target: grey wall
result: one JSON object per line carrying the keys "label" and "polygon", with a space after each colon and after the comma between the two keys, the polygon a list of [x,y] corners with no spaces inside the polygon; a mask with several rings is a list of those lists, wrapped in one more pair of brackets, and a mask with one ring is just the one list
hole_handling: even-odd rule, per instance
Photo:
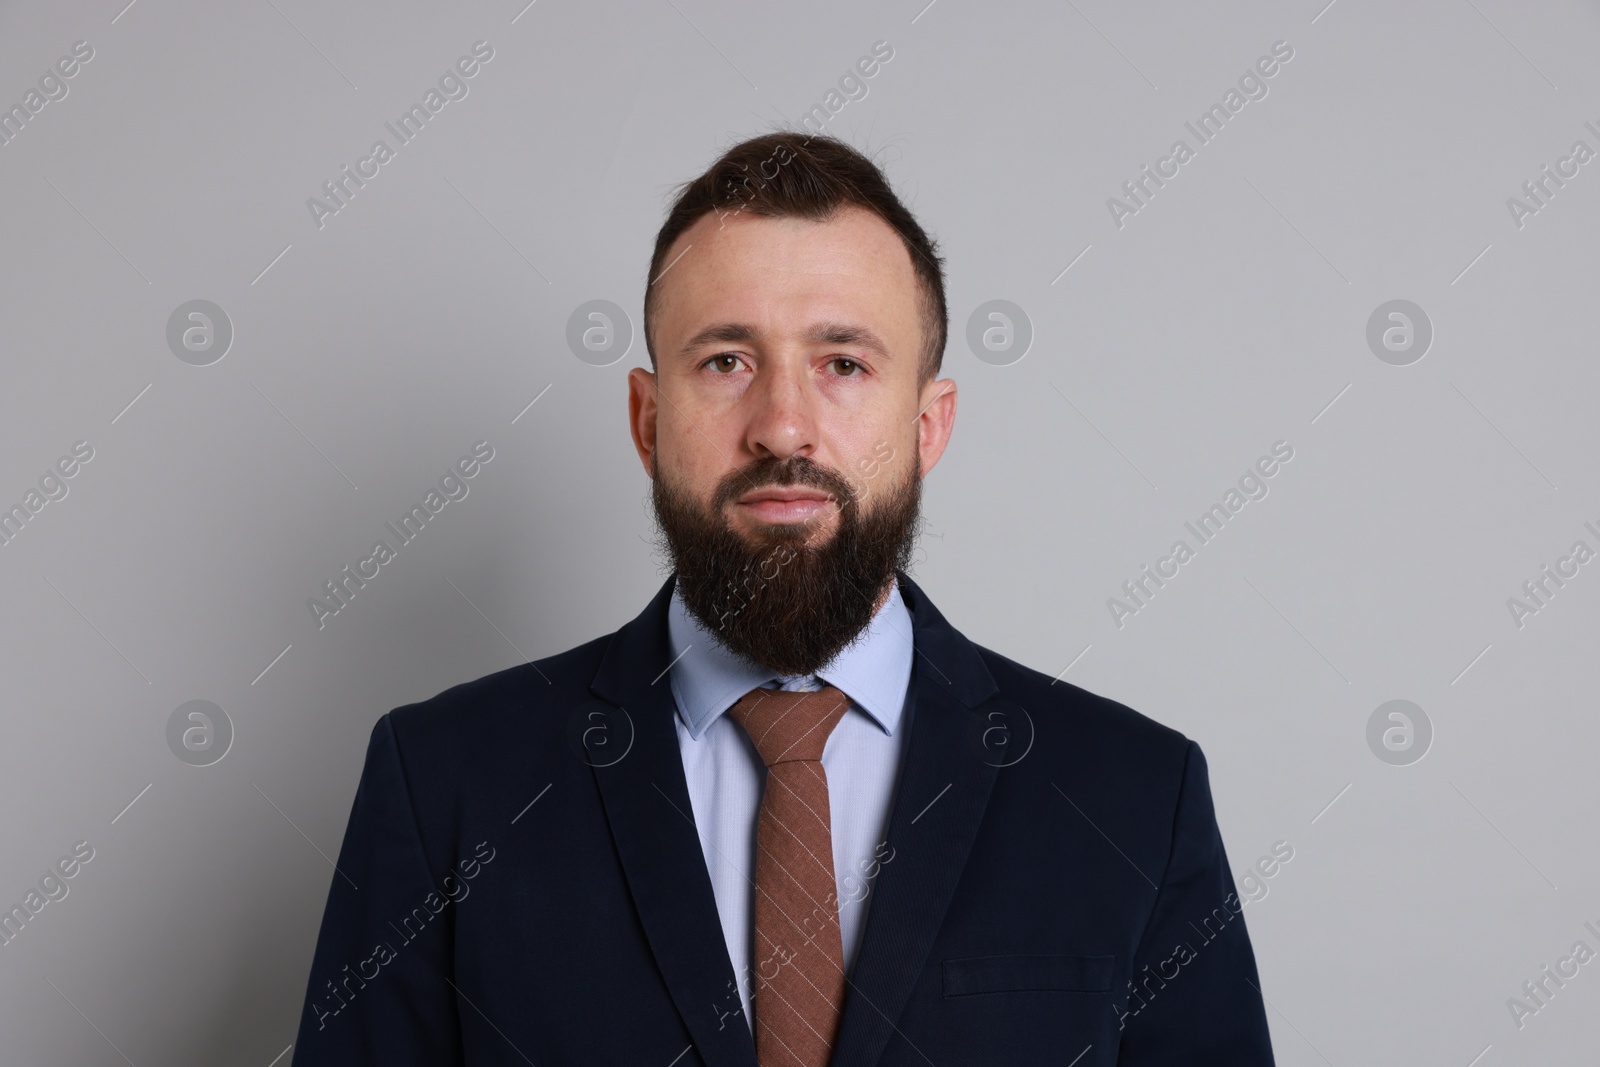
{"label": "grey wall", "polygon": [[[566,342],[568,318],[586,300],[613,300],[636,325],[649,246],[670,192],[731,140],[800,119],[877,40],[894,56],[825,126],[878,156],[948,255],[952,334],[945,365],[963,391],[954,443],[927,486],[930,527],[914,574],[969,636],[1036,668],[1130,704],[1202,742],[1235,877],[1281,841],[1294,851],[1247,905],[1281,1064],[1533,1064],[1591,1059],[1600,1031],[1600,963],[1587,964],[1519,1027],[1506,1002],[1581,939],[1599,951],[1595,689],[1600,563],[1570,559],[1575,541],[1600,552],[1593,315],[1600,162],[1569,162],[1575,141],[1600,152],[1600,18],[1594,4],[1469,0],[990,5],[954,0],[751,7],[700,0],[581,6],[563,0],[323,5],[301,0],[98,0],[0,9],[0,105],[17,104],[79,40],[94,53],[2,146],[0,503],[39,507],[1,551],[0,904],[19,904],[76,841],[94,853],[0,952],[0,1026],[6,1063],[269,1064],[292,1042],[317,925],[372,722],[390,707],[611,630],[638,611],[664,573],[648,546],[647,484],[625,432],[625,375],[644,347],[579,360]],[[494,458],[346,607],[319,626],[306,603],[481,440]],[[316,220],[306,202],[376,142],[478,40],[494,55],[339,211]],[[1185,529],[1280,441],[1294,452],[1207,544]],[[1294,51],[1233,115],[1209,144],[1186,130],[1279,41]],[[1107,604],[1182,538],[1194,554],[1132,615]],[[1194,152],[1145,202],[1107,203],[1182,138]],[[967,323],[992,299],[1014,303],[1010,349],[972,348]],[[1416,305],[1398,351],[1369,343],[1369,320],[1393,299]],[[1546,565],[1577,571],[1533,612],[1507,606]],[[220,307],[209,346],[180,343],[193,299]],[[1546,164],[1576,172],[1538,204],[1520,190]],[[93,456],[65,479],[26,495],[78,441]],[[221,708],[210,737],[184,704]]]}

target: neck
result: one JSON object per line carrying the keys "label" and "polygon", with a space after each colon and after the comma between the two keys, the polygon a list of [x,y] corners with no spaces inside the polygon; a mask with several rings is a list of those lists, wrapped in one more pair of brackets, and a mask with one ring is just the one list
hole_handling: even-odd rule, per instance
{"label": "neck", "polygon": [[878,593],[873,603],[873,616],[875,617],[885,604],[891,590],[894,586],[895,582],[895,577],[891,575],[890,579],[886,581]]}

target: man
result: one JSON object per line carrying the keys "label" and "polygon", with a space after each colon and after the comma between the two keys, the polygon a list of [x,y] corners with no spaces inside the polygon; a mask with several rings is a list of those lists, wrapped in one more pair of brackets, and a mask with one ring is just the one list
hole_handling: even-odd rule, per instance
{"label": "man", "polygon": [[652,369],[629,372],[629,419],[673,573],[642,613],[614,634],[389,712],[375,727],[320,933],[295,1054],[297,1064],[616,1064],[784,1067],[1016,1064],[1264,1066],[1273,1062],[1253,956],[1212,808],[1204,759],[1197,744],[1125,707],[1024,667],[963,638],[905,573],[916,535],[921,482],[947,446],[957,408],[955,383],[937,377],[948,328],[941,262],[931,241],[866,158],[833,138],[775,134],[738,144],[681,192],[657,238],[643,310]]}

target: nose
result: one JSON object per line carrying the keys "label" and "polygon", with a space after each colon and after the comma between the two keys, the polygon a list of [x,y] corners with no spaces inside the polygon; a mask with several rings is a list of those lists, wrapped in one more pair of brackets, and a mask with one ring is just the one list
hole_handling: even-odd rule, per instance
{"label": "nose", "polygon": [[803,370],[785,361],[771,361],[756,377],[746,395],[748,411],[745,439],[746,449],[757,458],[773,457],[781,461],[795,455],[811,458],[820,445],[817,405],[818,399]]}

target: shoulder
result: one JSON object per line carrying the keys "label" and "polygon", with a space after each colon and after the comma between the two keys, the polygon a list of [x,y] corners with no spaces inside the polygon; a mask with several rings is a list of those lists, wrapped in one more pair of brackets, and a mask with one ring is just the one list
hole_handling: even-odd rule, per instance
{"label": "shoulder", "polygon": [[540,811],[557,814],[552,825],[573,833],[573,809],[594,785],[589,769],[570,743],[573,723],[598,700],[588,689],[612,634],[558,654],[501,670],[448,688],[427,699],[397,707],[381,716],[372,728],[348,835],[389,846],[402,839],[419,842],[430,869],[443,873],[476,842],[501,841],[508,833],[507,826],[549,789],[553,794]]}
{"label": "shoulder", "polygon": [[557,654],[504,669],[450,687],[424,700],[394,708],[374,728],[372,745],[391,739],[408,767],[425,767],[449,775],[474,769],[480,773],[511,752],[524,761],[549,748],[550,743],[564,736],[570,712],[594,699],[588,687],[614,634],[608,634]]}
{"label": "shoulder", "polygon": [[1181,780],[1197,745],[1181,732],[1125,704],[1028,667],[994,651],[973,644],[999,689],[992,700],[1004,708],[1015,706],[1051,766],[1067,768],[1090,780],[1117,786],[1119,791],[1161,785],[1172,788]]}
{"label": "shoulder", "polygon": [[1079,740],[1102,739],[1107,743],[1181,752],[1189,741],[1182,733],[1124,704],[1026,666],[985,647],[974,645],[998,686],[1000,696],[1046,715],[1074,732]]}
{"label": "shoulder", "polygon": [[1001,811],[1032,812],[1056,809],[1064,820],[1055,824],[1111,841],[1142,871],[1166,871],[1176,842],[1197,835],[1208,839],[1214,830],[1205,760],[1199,745],[1179,731],[1123,703],[1036,671],[987,649],[975,645],[999,690],[978,710],[990,717],[999,708],[1006,737],[993,801]]}

